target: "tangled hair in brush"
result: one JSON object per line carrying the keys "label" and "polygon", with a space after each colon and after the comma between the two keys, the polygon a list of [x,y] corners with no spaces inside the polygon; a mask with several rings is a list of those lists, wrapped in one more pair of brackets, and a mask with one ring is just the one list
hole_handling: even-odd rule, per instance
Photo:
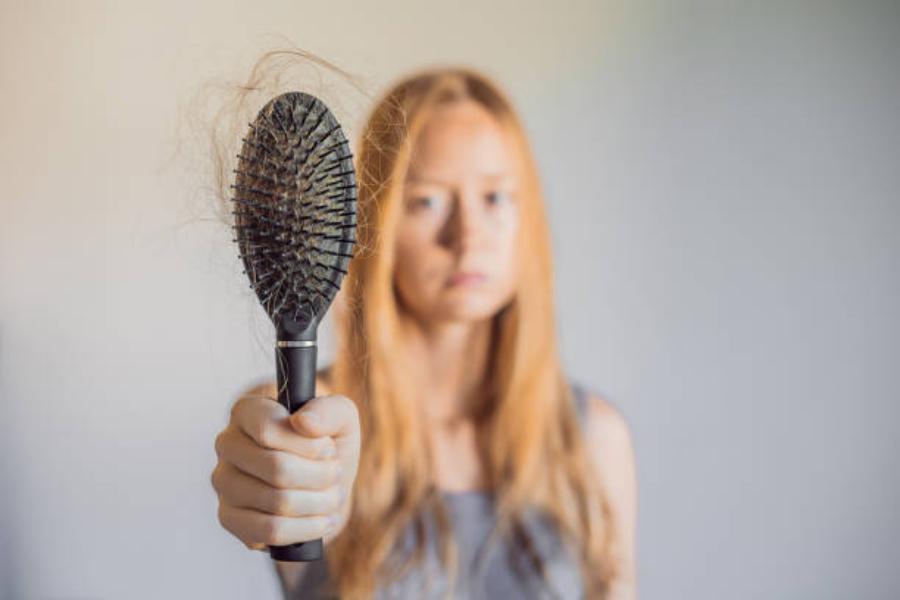
{"label": "tangled hair in brush", "polygon": [[262,108],[243,141],[234,189],[235,229],[242,259],[256,294],[273,321],[290,318],[300,331],[319,321],[332,302],[347,271],[355,240],[356,210],[356,185],[351,153],[341,127],[328,109],[318,98],[302,92],[287,92],[272,99]]}
{"label": "tangled hair in brush", "polygon": [[[356,77],[300,49],[266,52],[254,66],[247,81],[230,88],[231,98],[216,116],[212,152],[221,205],[228,206],[229,156],[253,111],[281,92],[310,86],[283,81],[283,74],[293,68],[314,65],[352,88],[350,93],[337,96],[322,90],[310,90],[340,112],[345,99],[362,97],[367,116],[355,138],[353,154],[358,188],[356,249],[334,309],[338,348],[327,386],[358,404],[362,428],[362,448],[349,521],[325,551],[333,592],[345,599],[371,598],[375,589],[419,564],[425,553],[423,510],[433,510],[437,518],[440,558],[452,580],[457,574],[457,551],[446,513],[432,480],[431,457],[418,409],[422,390],[411,389],[404,374],[414,367],[395,352],[405,344],[400,319],[402,308],[393,291],[394,237],[393,224],[418,133],[442,104],[472,99],[486,108],[512,139],[519,168],[522,240],[518,252],[520,278],[511,304],[494,316],[488,404],[475,425],[487,478],[496,492],[497,522],[490,539],[508,538],[525,551],[529,567],[543,575],[545,564],[533,550],[526,515],[533,509],[541,510],[556,526],[563,542],[579,560],[589,598],[604,598],[619,569],[618,542],[607,496],[595,474],[584,443],[570,387],[559,358],[553,299],[551,245],[540,180],[525,130],[510,99],[490,77],[469,67],[426,67],[394,83],[374,99]],[[417,534],[415,550],[408,556],[396,556],[396,543],[411,525]],[[335,116],[347,128],[355,120],[344,113]]]}

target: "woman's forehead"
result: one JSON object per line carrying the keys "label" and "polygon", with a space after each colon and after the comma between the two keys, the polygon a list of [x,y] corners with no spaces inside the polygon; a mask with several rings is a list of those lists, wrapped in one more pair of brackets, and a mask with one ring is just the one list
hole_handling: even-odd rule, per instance
{"label": "woman's forehead", "polygon": [[495,180],[515,176],[515,166],[513,162],[509,136],[492,115],[474,101],[439,109],[424,126],[414,145],[407,179],[418,182],[447,183],[461,179]]}

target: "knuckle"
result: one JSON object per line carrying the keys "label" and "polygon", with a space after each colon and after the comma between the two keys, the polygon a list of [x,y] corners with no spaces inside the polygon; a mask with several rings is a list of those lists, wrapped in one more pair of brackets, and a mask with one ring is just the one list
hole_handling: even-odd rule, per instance
{"label": "knuckle", "polygon": [[224,445],[226,441],[226,429],[217,434],[214,444],[214,448],[217,456],[221,458],[223,451]]}
{"label": "knuckle", "polygon": [[221,464],[217,464],[217,465],[212,471],[210,478],[210,482],[213,488],[216,492],[220,492],[220,476]]}
{"label": "knuckle", "polygon": [[229,415],[231,420],[235,420],[236,415],[243,405],[245,401],[245,397],[240,397],[233,403]]}
{"label": "knuckle", "polygon": [[275,489],[270,492],[269,503],[273,513],[281,515],[290,515],[293,506],[291,494],[286,491]]}
{"label": "knuckle", "polygon": [[330,522],[328,516],[316,516],[315,519],[315,529],[317,534],[316,537],[323,537],[327,534],[329,530],[329,526]]}
{"label": "knuckle", "polygon": [[284,545],[286,536],[282,517],[271,516],[264,519],[260,525],[262,541],[269,545]]}
{"label": "knuckle", "polygon": [[232,520],[230,512],[227,510],[227,506],[223,503],[220,503],[217,512],[217,517],[219,522],[222,527],[229,531],[232,531]]}
{"label": "knuckle", "polygon": [[266,448],[274,448],[274,431],[267,421],[262,421],[257,425],[256,435],[256,439],[259,445]]}
{"label": "knuckle", "polygon": [[339,481],[338,460],[331,460],[326,462],[322,462],[316,465],[316,469],[311,472],[311,477],[310,486],[318,491],[323,492],[330,486],[337,484]]}
{"label": "knuckle", "polygon": [[274,455],[270,458],[269,465],[269,470],[272,483],[279,487],[290,487],[293,483],[292,478],[293,472],[285,457],[278,455]]}
{"label": "knuckle", "polygon": [[326,508],[326,512],[331,512],[335,511],[339,509],[341,505],[341,493],[339,488],[335,487],[328,495],[327,503]]}
{"label": "knuckle", "polygon": [[230,419],[233,421],[237,421],[240,417],[240,413],[244,411],[248,411],[252,408],[251,405],[253,398],[252,394],[244,394],[233,403],[230,413]]}
{"label": "knuckle", "polygon": [[274,518],[270,517],[265,517],[260,521],[258,529],[258,536],[261,542],[271,545],[275,545],[276,541],[277,527]]}
{"label": "knuckle", "polygon": [[308,506],[306,511],[304,511],[306,514],[313,515],[321,514],[328,511],[328,507],[330,502],[327,492],[315,491],[309,494],[308,499]]}

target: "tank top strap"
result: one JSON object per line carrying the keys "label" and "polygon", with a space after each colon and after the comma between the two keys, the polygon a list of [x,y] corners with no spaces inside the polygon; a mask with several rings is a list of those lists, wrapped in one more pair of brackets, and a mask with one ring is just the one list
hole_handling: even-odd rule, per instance
{"label": "tank top strap", "polygon": [[600,390],[594,389],[577,380],[570,379],[569,383],[573,393],[573,400],[580,423],[585,423],[588,407],[588,399],[592,391],[600,398],[617,410],[621,412],[621,408],[617,403],[610,400],[608,396]]}
{"label": "tank top strap", "polygon": [[570,384],[573,394],[573,398],[577,414],[580,422],[584,423],[586,417],[589,392],[586,386],[581,382],[570,380]]}

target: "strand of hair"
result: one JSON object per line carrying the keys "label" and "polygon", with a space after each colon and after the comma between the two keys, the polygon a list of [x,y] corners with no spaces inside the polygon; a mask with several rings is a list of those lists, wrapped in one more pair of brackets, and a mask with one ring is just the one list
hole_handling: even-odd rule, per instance
{"label": "strand of hair", "polygon": [[300,123],[298,125],[295,121],[296,128],[297,127],[296,131],[300,134],[298,141],[305,141],[306,136],[307,135],[303,133],[305,124],[308,117],[311,113],[313,107],[309,105],[302,105],[305,111]]}
{"label": "strand of hair", "polygon": [[314,273],[310,273],[310,276],[317,281],[322,283],[326,283],[333,287],[336,291],[340,289],[340,285],[329,279],[320,277]]}
{"label": "strand of hair", "polygon": [[264,153],[270,155],[280,156],[283,154],[280,149],[261,142],[261,141],[252,140],[248,138],[242,138],[242,141],[247,145],[253,148],[260,150]]}
{"label": "strand of hair", "polygon": [[321,174],[313,180],[319,182],[331,172],[342,167],[341,163],[336,161],[332,165],[322,169],[317,172]]}
{"label": "strand of hair", "polygon": [[323,104],[321,113],[319,115],[315,125],[306,131],[306,135],[308,138],[312,138],[314,134],[319,127],[323,121],[327,113],[327,109]]}
{"label": "strand of hair", "polygon": [[278,114],[275,106],[270,113],[270,121],[274,120],[281,129],[285,137],[285,141],[289,140],[290,134],[288,130]]}
{"label": "strand of hair", "polygon": [[348,271],[339,265],[332,265],[320,262],[318,260],[314,262],[315,265],[331,270],[337,271],[347,276]]}
{"label": "strand of hair", "polygon": [[239,174],[245,176],[261,179],[269,182],[276,185],[281,185],[281,181],[278,179],[265,174],[257,173],[252,172],[238,169],[232,169],[233,173]]}
{"label": "strand of hair", "polygon": [[353,258],[353,253],[344,253],[330,250],[326,249],[320,249],[319,252],[333,256],[347,258]]}
{"label": "strand of hair", "polygon": [[[338,143],[332,145],[325,148],[323,153],[318,161],[314,163],[314,167],[316,167],[323,162],[329,155],[333,153],[337,150],[343,147],[348,145],[348,140],[344,139],[344,140]],[[339,160],[347,157],[338,156]],[[339,129],[339,125],[335,130]]]}
{"label": "strand of hair", "polygon": [[277,171],[285,171],[287,170],[285,165],[274,160],[267,156],[255,157],[249,157],[242,154],[237,154],[235,157],[252,165],[270,165]]}
{"label": "strand of hair", "polygon": [[262,195],[269,197],[274,198],[280,197],[280,194],[274,194],[272,191],[254,187],[250,186],[246,186],[238,184],[230,184],[230,187],[236,190],[249,193],[254,193]]}
{"label": "strand of hair", "polygon": [[305,163],[311,157],[319,156],[317,151],[321,143],[329,139],[336,131],[340,130],[340,125],[336,124],[333,128],[315,140],[313,145],[306,153],[303,159]]}

